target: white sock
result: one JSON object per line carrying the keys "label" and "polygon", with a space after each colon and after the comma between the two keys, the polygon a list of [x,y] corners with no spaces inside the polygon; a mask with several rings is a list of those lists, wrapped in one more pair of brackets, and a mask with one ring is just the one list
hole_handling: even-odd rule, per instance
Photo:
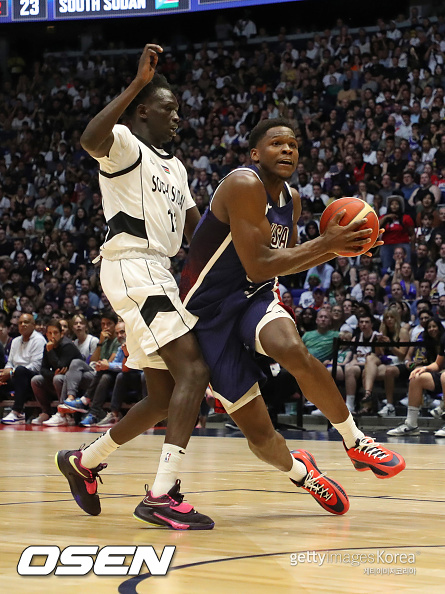
{"label": "white sock", "polygon": [[410,426],[416,428],[418,425],[418,421],[419,413],[420,411],[418,407],[408,406],[408,410],[407,414],[406,423]]}
{"label": "white sock", "polygon": [[297,482],[301,482],[306,476],[308,471],[305,465],[301,462],[297,460],[291,455],[293,461],[293,465],[291,469],[285,473],[289,478]]}
{"label": "white sock", "polygon": [[364,437],[363,432],[358,429],[353,418],[350,413],[348,417],[344,422],[338,423],[332,423],[332,424],[342,436],[346,446],[348,449],[354,447],[356,443],[357,439],[360,439]]}
{"label": "white sock", "polygon": [[349,411],[353,411],[355,408],[355,395],[346,395],[346,405]]}
{"label": "white sock", "polygon": [[182,461],[183,461],[185,454],[185,449],[176,445],[164,443],[161,454],[157,474],[151,490],[151,492],[154,497],[158,497],[167,493],[175,485]]}
{"label": "white sock", "polygon": [[87,468],[95,468],[101,463],[113,452],[119,447],[110,436],[110,430],[109,430],[91,443],[82,453],[81,464]]}

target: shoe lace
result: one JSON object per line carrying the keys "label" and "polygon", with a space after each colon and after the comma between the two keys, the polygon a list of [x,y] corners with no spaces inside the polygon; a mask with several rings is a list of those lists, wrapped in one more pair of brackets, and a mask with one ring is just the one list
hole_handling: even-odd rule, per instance
{"label": "shoe lace", "polygon": [[363,437],[360,441],[355,448],[358,452],[363,452],[364,454],[374,458],[375,459],[381,460],[388,456],[388,454],[380,445],[380,443],[376,442],[373,438],[367,437]]}
{"label": "shoe lace", "polygon": [[321,497],[328,501],[332,498],[333,494],[329,492],[329,488],[322,485],[318,480],[327,474],[322,473],[314,477],[314,471],[310,470],[305,479],[303,485],[305,488],[310,490],[314,492]]}
{"label": "shoe lace", "polygon": [[[100,484],[103,484],[102,478],[99,474],[102,470],[106,468],[108,465],[107,463],[100,463],[98,466],[92,469],[87,469],[91,472],[91,477],[87,479],[85,479],[86,481],[92,483],[97,479],[99,479]],[[79,447],[79,451],[85,450],[87,446],[85,445],[87,444],[83,444]]]}

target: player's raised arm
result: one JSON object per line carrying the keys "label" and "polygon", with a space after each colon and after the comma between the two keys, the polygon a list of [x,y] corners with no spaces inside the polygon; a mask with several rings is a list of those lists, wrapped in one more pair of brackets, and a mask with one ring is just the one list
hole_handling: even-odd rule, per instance
{"label": "player's raised arm", "polygon": [[159,45],[153,44],[147,44],[144,48],[140,59],[136,76],[127,88],[117,97],[112,101],[91,120],[82,135],[80,140],[83,147],[91,156],[98,158],[107,156],[113,143],[113,136],[112,129],[131,102],[138,94],[153,78],[158,60],[158,53],[162,53],[163,49]]}
{"label": "player's raised arm", "polygon": [[233,242],[238,255],[249,278],[255,282],[262,282],[274,277],[301,272],[335,257],[335,253],[347,251],[361,251],[364,246],[371,242],[369,238],[370,229],[358,230],[365,220],[360,221],[341,227],[339,223],[345,211],[337,214],[328,225],[323,235],[311,241],[292,248],[274,249],[270,248],[271,236],[270,224],[265,215],[267,200],[263,184],[251,173],[241,171],[230,175],[219,190],[217,198],[218,202],[212,209],[217,216],[222,207],[229,220]]}

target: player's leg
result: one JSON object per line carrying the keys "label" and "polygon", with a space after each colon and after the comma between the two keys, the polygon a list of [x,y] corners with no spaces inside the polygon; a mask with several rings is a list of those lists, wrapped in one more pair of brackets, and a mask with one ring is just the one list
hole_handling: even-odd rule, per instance
{"label": "player's leg", "polygon": [[335,482],[321,474],[312,455],[303,449],[290,452],[282,435],[276,432],[273,426],[266,406],[262,397],[258,396],[237,410],[229,414],[247,438],[249,447],[258,458],[285,473],[294,484],[307,490],[323,508],[335,514],[345,514],[349,508],[349,501],[343,489]]}
{"label": "player's leg", "polygon": [[408,399],[408,410],[405,422],[399,426],[389,430],[387,434],[392,436],[415,435],[419,435],[420,431],[418,425],[418,418],[424,390],[436,391],[441,390],[439,374],[434,374],[426,372],[421,374],[410,380],[409,384]]}
{"label": "player's leg", "polygon": [[103,462],[119,445],[125,443],[143,432],[161,419],[166,418],[174,382],[169,372],[165,370],[147,369],[146,374],[149,390],[153,394],[153,398],[145,398],[130,409],[126,416],[108,432],[98,438],[84,450],[80,451],[65,450],[57,453],[56,463],[69,482],[72,493],[77,503],[83,510],[92,515],[98,515],[101,511],[96,479],[100,471],[107,466]]}
{"label": "player's leg", "polygon": [[214,523],[209,517],[199,513],[189,504],[183,502],[183,497],[179,491],[180,483],[178,477],[185,455],[185,449],[190,438],[209,379],[208,369],[202,357],[196,338],[193,333],[188,333],[162,347],[159,352],[168,368],[174,381],[174,385],[168,409],[168,426],[155,480],[151,489],[147,491],[146,496],[134,511],[134,517],[144,522],[176,529],[185,529],[204,530],[213,528]]}
{"label": "player's leg", "polygon": [[297,331],[294,322],[289,318],[280,317],[267,322],[264,326],[259,325],[258,337],[259,347],[282,366],[293,374],[307,399],[315,404],[341,434],[344,441],[345,448],[355,467],[359,470],[371,469],[378,478],[387,478],[395,475],[405,467],[405,463],[402,457],[378,444],[371,438],[365,436],[357,427],[332,377],[321,362],[316,359],[308,352]]}

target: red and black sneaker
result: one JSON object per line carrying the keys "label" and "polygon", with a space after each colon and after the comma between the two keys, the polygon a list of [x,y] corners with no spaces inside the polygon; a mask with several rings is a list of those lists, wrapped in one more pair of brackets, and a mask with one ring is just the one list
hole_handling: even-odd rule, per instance
{"label": "red and black sneaker", "polygon": [[354,466],[358,471],[365,471],[369,469],[374,473],[377,478],[383,479],[395,476],[405,468],[406,464],[402,456],[386,448],[372,438],[366,436],[357,440],[355,446],[348,449],[343,442],[345,448],[348,455],[351,459]]}
{"label": "red and black sneaker", "polygon": [[180,486],[180,480],[177,480],[175,484],[168,493],[158,497],[153,496],[145,484],[146,496],[136,508],[133,515],[137,519],[147,523],[170,528],[177,530],[211,530],[214,526],[214,522],[209,517],[199,513],[190,504],[183,501],[184,496],[179,492]]}
{"label": "red and black sneaker", "polygon": [[308,472],[305,478],[300,482],[290,479],[295,485],[308,491],[323,508],[331,513],[339,515],[345,514],[349,508],[349,500],[343,488],[336,482],[329,478],[323,473],[322,474],[316,465],[314,457],[306,450],[291,451],[291,455],[297,460],[305,465]]}
{"label": "red and black sneaker", "polygon": [[64,450],[57,452],[55,459],[56,464],[61,473],[67,478],[73,496],[76,502],[82,510],[91,515],[99,515],[101,511],[100,499],[97,493],[97,476],[102,483],[102,481],[98,473],[102,470],[107,467],[106,463],[99,464],[95,469],[88,469],[81,464],[82,455],[82,451]]}

